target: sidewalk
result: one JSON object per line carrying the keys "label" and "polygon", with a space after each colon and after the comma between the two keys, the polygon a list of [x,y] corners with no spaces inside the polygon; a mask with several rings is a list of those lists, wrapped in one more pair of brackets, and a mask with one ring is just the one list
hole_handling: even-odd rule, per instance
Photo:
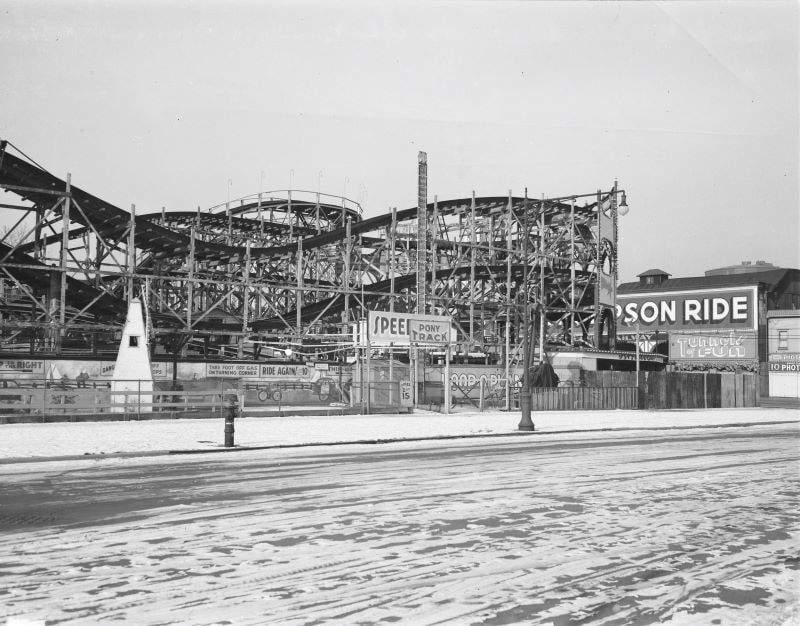
{"label": "sidewalk", "polygon": [[[790,409],[745,408],[729,409],[654,411],[558,411],[534,413],[535,433],[518,432],[520,412],[461,412],[449,415],[424,411],[400,415],[287,416],[262,418],[253,417],[237,419],[235,425],[235,442],[239,448],[296,446],[486,436],[531,436],[557,433],[697,427],[743,426],[764,423],[791,422],[800,423],[800,412]],[[137,455],[166,453],[180,451],[205,451],[224,450],[224,423],[222,419],[181,420],[114,422],[53,423],[41,424],[6,424],[0,426],[0,463],[37,457],[58,457],[115,454]]]}

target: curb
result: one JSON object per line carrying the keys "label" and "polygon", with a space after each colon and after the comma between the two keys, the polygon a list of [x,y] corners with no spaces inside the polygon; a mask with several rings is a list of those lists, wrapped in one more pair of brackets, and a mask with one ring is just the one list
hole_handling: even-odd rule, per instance
{"label": "curb", "polygon": [[743,428],[753,426],[779,425],[800,423],[800,419],[754,422],[738,422],[704,425],[642,427],[611,427],[591,429],[578,429],[551,431],[516,431],[504,433],[491,433],[418,437],[402,437],[325,442],[288,443],[257,446],[235,446],[231,448],[189,449],[165,450],[134,452],[124,452],[72,455],[31,457],[14,457],[0,460],[0,465],[34,463],[42,463],[60,461],[92,460],[97,461],[118,458],[129,458],[229,453],[251,451],[358,445],[381,445],[395,443],[430,441],[442,441],[464,439],[498,438],[559,435],[581,433],[648,431],[689,430],[725,428]]}

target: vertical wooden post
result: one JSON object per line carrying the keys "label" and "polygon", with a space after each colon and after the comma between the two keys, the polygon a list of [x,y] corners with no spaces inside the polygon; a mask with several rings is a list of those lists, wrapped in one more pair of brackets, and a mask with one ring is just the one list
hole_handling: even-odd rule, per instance
{"label": "vertical wooden post", "polygon": [[427,271],[427,246],[428,234],[427,211],[427,154],[421,150],[418,154],[418,196],[417,213],[416,276],[416,314],[427,314],[426,287],[425,275]]}
{"label": "vertical wooden post", "polygon": [[431,278],[430,283],[430,296],[429,311],[434,314],[437,312],[431,308],[435,306],[436,284],[437,258],[437,241],[434,235],[436,231],[436,227],[438,223],[438,196],[434,195],[433,220],[433,228],[430,232],[429,238],[431,246],[430,253]]}
{"label": "vertical wooden post", "polygon": [[596,248],[594,280],[595,281],[594,290],[594,330],[593,334],[594,344],[593,346],[596,350],[600,345],[600,323],[601,325],[599,297],[600,296],[599,285],[601,269],[601,252],[600,227],[602,210],[601,203],[601,191],[599,188],[596,193]]}
{"label": "vertical wooden post", "polygon": [[476,205],[475,192],[473,189],[471,198],[470,215],[470,284],[469,309],[469,344],[467,350],[469,352],[474,349],[475,343],[475,329],[474,325],[476,290],[476,247],[477,243],[476,238]]}
{"label": "vertical wooden post", "polygon": [[371,376],[371,347],[370,340],[369,325],[367,324],[365,359],[365,364],[366,372],[364,377],[365,379],[365,390],[366,394],[365,401],[365,411],[368,416],[371,412],[371,386],[370,382]]}
{"label": "vertical wooden post", "polygon": [[392,206],[391,213],[391,221],[388,234],[389,244],[389,257],[388,261],[390,278],[390,293],[389,308],[390,312],[394,312],[395,308],[395,286],[396,264],[396,255],[394,254],[396,242],[397,208]]}
{"label": "vertical wooden post", "polygon": [[192,326],[192,315],[194,291],[194,284],[195,256],[195,227],[193,226],[190,230],[190,253],[188,263],[189,264],[188,271],[187,297],[186,310],[186,327],[187,331],[190,331]]}
{"label": "vertical wooden post", "polygon": [[511,291],[512,257],[511,251],[512,247],[513,203],[512,191],[509,189],[506,225],[506,315],[505,342],[505,411],[511,411],[511,384],[510,359],[511,341],[510,337],[511,333],[511,320],[512,300]]}
{"label": "vertical wooden post", "polygon": [[128,238],[127,271],[128,275],[127,288],[127,303],[130,304],[134,296],[133,278],[136,268],[135,241],[135,205],[131,203],[130,224]]}
{"label": "vertical wooden post", "polygon": [[575,300],[576,263],[575,258],[575,198],[571,198],[570,217],[570,286],[570,320],[569,343],[574,346]]}
{"label": "vertical wooden post", "polygon": [[448,337],[448,342],[445,346],[445,366],[443,392],[444,390],[444,413],[448,416],[451,412],[451,387],[450,364],[450,349],[451,345]]}
{"label": "vertical wooden post", "polygon": [[350,290],[350,272],[352,249],[352,237],[351,233],[352,227],[352,218],[347,217],[345,228],[346,232],[345,241],[345,252],[343,261],[344,267],[344,275],[342,280],[344,304],[343,311],[343,323],[348,324],[350,319],[349,312]]}
{"label": "vertical wooden post", "polygon": [[244,354],[244,343],[248,334],[250,295],[250,289],[251,243],[249,239],[246,241],[245,258],[245,262],[243,266],[243,284],[242,307],[242,335],[240,338],[238,348],[238,358],[243,358]]}
{"label": "vertical wooden post", "polygon": [[544,362],[545,343],[546,315],[545,274],[545,203],[543,198],[541,206],[539,233],[539,266],[540,270],[539,293],[540,314],[539,333],[539,359],[540,363]]}
{"label": "vertical wooden post", "polygon": [[66,311],[65,305],[67,284],[67,259],[69,251],[70,212],[71,200],[71,174],[67,172],[65,194],[63,202],[62,229],[62,236],[60,256],[60,291],[59,314],[59,329],[56,336],[57,346],[57,351],[60,352],[62,339],[65,333]]}
{"label": "vertical wooden post", "polygon": [[299,338],[302,332],[302,318],[303,296],[303,254],[302,237],[298,237],[297,244],[296,273],[296,282],[297,286],[296,293],[296,334]]}

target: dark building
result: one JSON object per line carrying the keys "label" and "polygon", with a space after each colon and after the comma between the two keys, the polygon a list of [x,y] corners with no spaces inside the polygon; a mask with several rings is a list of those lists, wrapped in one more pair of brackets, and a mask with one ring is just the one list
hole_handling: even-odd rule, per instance
{"label": "dark building", "polygon": [[800,270],[779,268],[760,262],[756,267],[773,267],[756,271],[734,271],[719,273],[727,267],[701,277],[673,278],[664,270],[652,269],[639,275],[639,281],[619,285],[617,291],[617,334],[620,343],[638,344],[641,351],[668,354],[670,368],[677,370],[735,371],[759,371],[760,365],[767,361],[767,311],[800,309]]}

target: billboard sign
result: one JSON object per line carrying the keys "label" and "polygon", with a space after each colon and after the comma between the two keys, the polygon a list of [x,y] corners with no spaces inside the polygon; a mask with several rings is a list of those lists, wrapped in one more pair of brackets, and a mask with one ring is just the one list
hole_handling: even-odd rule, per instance
{"label": "billboard sign", "polygon": [[800,372],[800,361],[784,361],[780,362],[776,361],[769,361],[768,366],[770,372],[791,373],[795,373]]}
{"label": "billboard sign", "polygon": [[770,353],[768,356],[768,361],[781,362],[800,362],[800,353],[780,352]]}
{"label": "billboard sign", "polygon": [[207,363],[207,377],[240,378],[257,378],[259,375],[259,364],[255,363]]}
{"label": "billboard sign", "polygon": [[422,345],[443,345],[453,341],[453,331],[450,317],[379,311],[368,311],[368,332],[369,340],[372,345],[394,345],[399,346]]}
{"label": "billboard sign", "polygon": [[616,311],[618,324],[618,332],[622,333],[638,328],[645,330],[755,330],[757,322],[757,287],[747,287],[745,288],[692,290],[679,292],[667,292],[640,294],[618,294]]}
{"label": "billboard sign", "polygon": [[669,343],[669,354],[671,360],[701,360],[705,361],[726,360],[756,360],[758,356],[756,337],[751,333],[739,333],[732,331],[728,333],[719,334],[703,333],[671,333]]}
{"label": "billboard sign", "polygon": [[45,367],[43,360],[36,360],[20,358],[6,359],[0,360],[0,373],[15,374],[15,375],[24,374],[33,374],[44,375]]}

